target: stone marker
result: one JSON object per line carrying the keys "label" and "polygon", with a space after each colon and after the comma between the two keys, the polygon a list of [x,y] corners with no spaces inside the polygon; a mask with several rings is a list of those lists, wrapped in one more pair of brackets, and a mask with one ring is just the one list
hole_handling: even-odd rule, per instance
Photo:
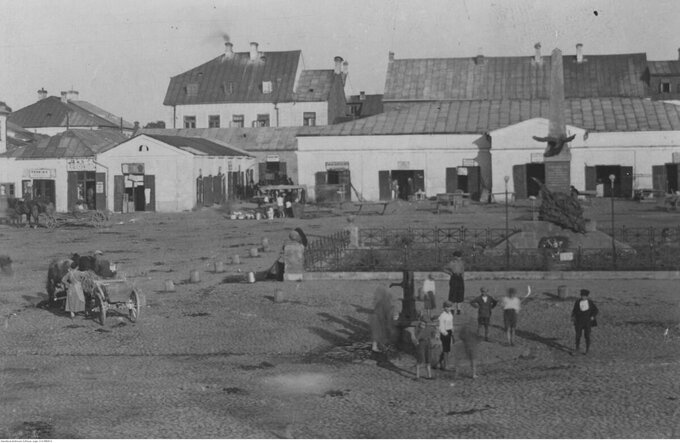
{"label": "stone marker", "polygon": [[563,285],[562,286],[558,286],[558,297],[561,299],[566,299],[568,296],[568,287]]}
{"label": "stone marker", "polygon": [[275,292],[274,298],[274,302],[279,303],[283,302],[284,300],[283,292],[281,289],[277,289]]}
{"label": "stone marker", "polygon": [[166,280],[164,283],[164,290],[167,292],[174,292],[175,290],[175,286],[173,281],[171,280]]}
{"label": "stone marker", "polygon": [[247,281],[250,283],[254,283],[255,281],[255,276],[253,272],[248,272],[247,275]]}
{"label": "stone marker", "polygon": [[214,272],[217,273],[221,273],[225,271],[224,263],[222,261],[218,261],[214,263]]}
{"label": "stone marker", "polygon": [[237,254],[233,256],[232,261],[233,264],[239,264],[241,263],[240,256]]}
{"label": "stone marker", "polygon": [[190,274],[190,282],[192,283],[196,283],[200,282],[200,274],[198,270],[192,270]]}
{"label": "stone marker", "polygon": [[251,248],[250,251],[250,256],[253,257],[258,257],[259,255],[259,253],[258,248]]}
{"label": "stone marker", "polygon": [[267,237],[263,237],[262,240],[262,250],[266,252],[270,250],[270,247],[269,240]]}

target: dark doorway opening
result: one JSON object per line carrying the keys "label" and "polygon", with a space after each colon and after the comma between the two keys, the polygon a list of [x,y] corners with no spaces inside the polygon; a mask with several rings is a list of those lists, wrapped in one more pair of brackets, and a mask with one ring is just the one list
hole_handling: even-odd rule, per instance
{"label": "dark doorway opening", "polygon": [[532,178],[538,179],[541,183],[545,183],[545,168],[544,164],[540,163],[530,163],[526,165],[526,169],[527,197],[533,196],[538,198],[540,191],[540,185],[534,180]]}
{"label": "dark doorway opening", "polygon": [[391,178],[393,182],[396,180],[398,187],[398,193],[397,198],[404,200],[412,199],[418,191],[425,192],[424,185],[424,170],[391,170]]}

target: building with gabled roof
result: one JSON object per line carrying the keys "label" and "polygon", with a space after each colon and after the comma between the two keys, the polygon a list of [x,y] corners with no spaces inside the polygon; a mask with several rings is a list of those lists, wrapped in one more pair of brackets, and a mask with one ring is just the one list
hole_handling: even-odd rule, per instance
{"label": "building with gabled roof", "polygon": [[649,71],[650,95],[657,100],[680,100],[680,49],[678,60],[652,61],[648,61]]}
{"label": "building with gabled roof", "polygon": [[51,136],[69,129],[116,129],[129,136],[135,131],[135,125],[86,101],[80,100],[78,91],[71,90],[62,92],[61,97],[47,96],[47,91],[43,89],[38,91],[39,101],[13,112],[7,121],[33,132]]}
{"label": "building with gabled roof", "polygon": [[[550,56],[541,56],[541,45],[536,43],[534,56],[514,57],[493,57],[478,55],[474,57],[460,58],[397,59],[390,51],[383,100],[386,111],[395,106],[425,101],[488,100],[532,100],[549,98],[551,61]],[[647,78],[647,61],[645,53],[596,55],[584,54],[582,44],[576,46],[576,55],[563,55],[564,87],[565,98],[628,97],[649,97]]]}
{"label": "building with gabled roof", "polygon": [[168,127],[175,128],[281,127],[285,126],[326,125],[345,115],[345,102],[344,85],[347,74],[347,63],[340,57],[335,57],[335,67],[331,70],[304,70],[301,50],[260,52],[258,43],[251,43],[249,52],[234,52],[232,42],[225,42],[225,53],[209,61],[171,78],[163,104],[172,107],[172,113]]}
{"label": "building with gabled roof", "polygon": [[[209,128],[173,129],[143,128],[138,132],[154,136],[159,135],[171,135],[187,137],[197,137],[221,142],[238,148],[249,153],[257,163],[253,180],[263,184],[277,184],[286,182],[289,177],[297,183],[298,177],[297,156],[296,158],[297,144],[296,135],[299,127],[263,127],[261,128]],[[244,183],[249,183],[249,177]]]}

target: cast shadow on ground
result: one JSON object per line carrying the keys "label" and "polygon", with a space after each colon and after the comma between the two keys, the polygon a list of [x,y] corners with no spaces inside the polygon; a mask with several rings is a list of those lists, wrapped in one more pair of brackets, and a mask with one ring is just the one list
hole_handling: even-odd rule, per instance
{"label": "cast shadow on ground", "polygon": [[[568,353],[572,353],[572,349],[568,347],[557,342],[561,338],[549,337],[544,337],[532,332],[517,329],[515,332],[517,336],[523,339],[539,343],[548,347],[552,349]],[[504,332],[505,332],[504,327],[496,325],[491,326]]]}

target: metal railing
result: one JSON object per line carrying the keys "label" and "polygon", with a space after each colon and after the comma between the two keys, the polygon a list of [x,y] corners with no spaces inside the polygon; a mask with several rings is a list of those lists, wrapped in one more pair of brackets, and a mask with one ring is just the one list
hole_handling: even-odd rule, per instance
{"label": "metal railing", "polygon": [[496,245],[505,239],[507,234],[511,235],[522,230],[513,227],[509,232],[501,228],[471,229],[465,227],[455,228],[430,228],[430,229],[420,228],[391,229],[383,228],[368,228],[359,230],[359,243],[364,246],[373,247],[408,247],[420,245],[427,245],[437,247],[459,247],[467,249],[478,249]]}

